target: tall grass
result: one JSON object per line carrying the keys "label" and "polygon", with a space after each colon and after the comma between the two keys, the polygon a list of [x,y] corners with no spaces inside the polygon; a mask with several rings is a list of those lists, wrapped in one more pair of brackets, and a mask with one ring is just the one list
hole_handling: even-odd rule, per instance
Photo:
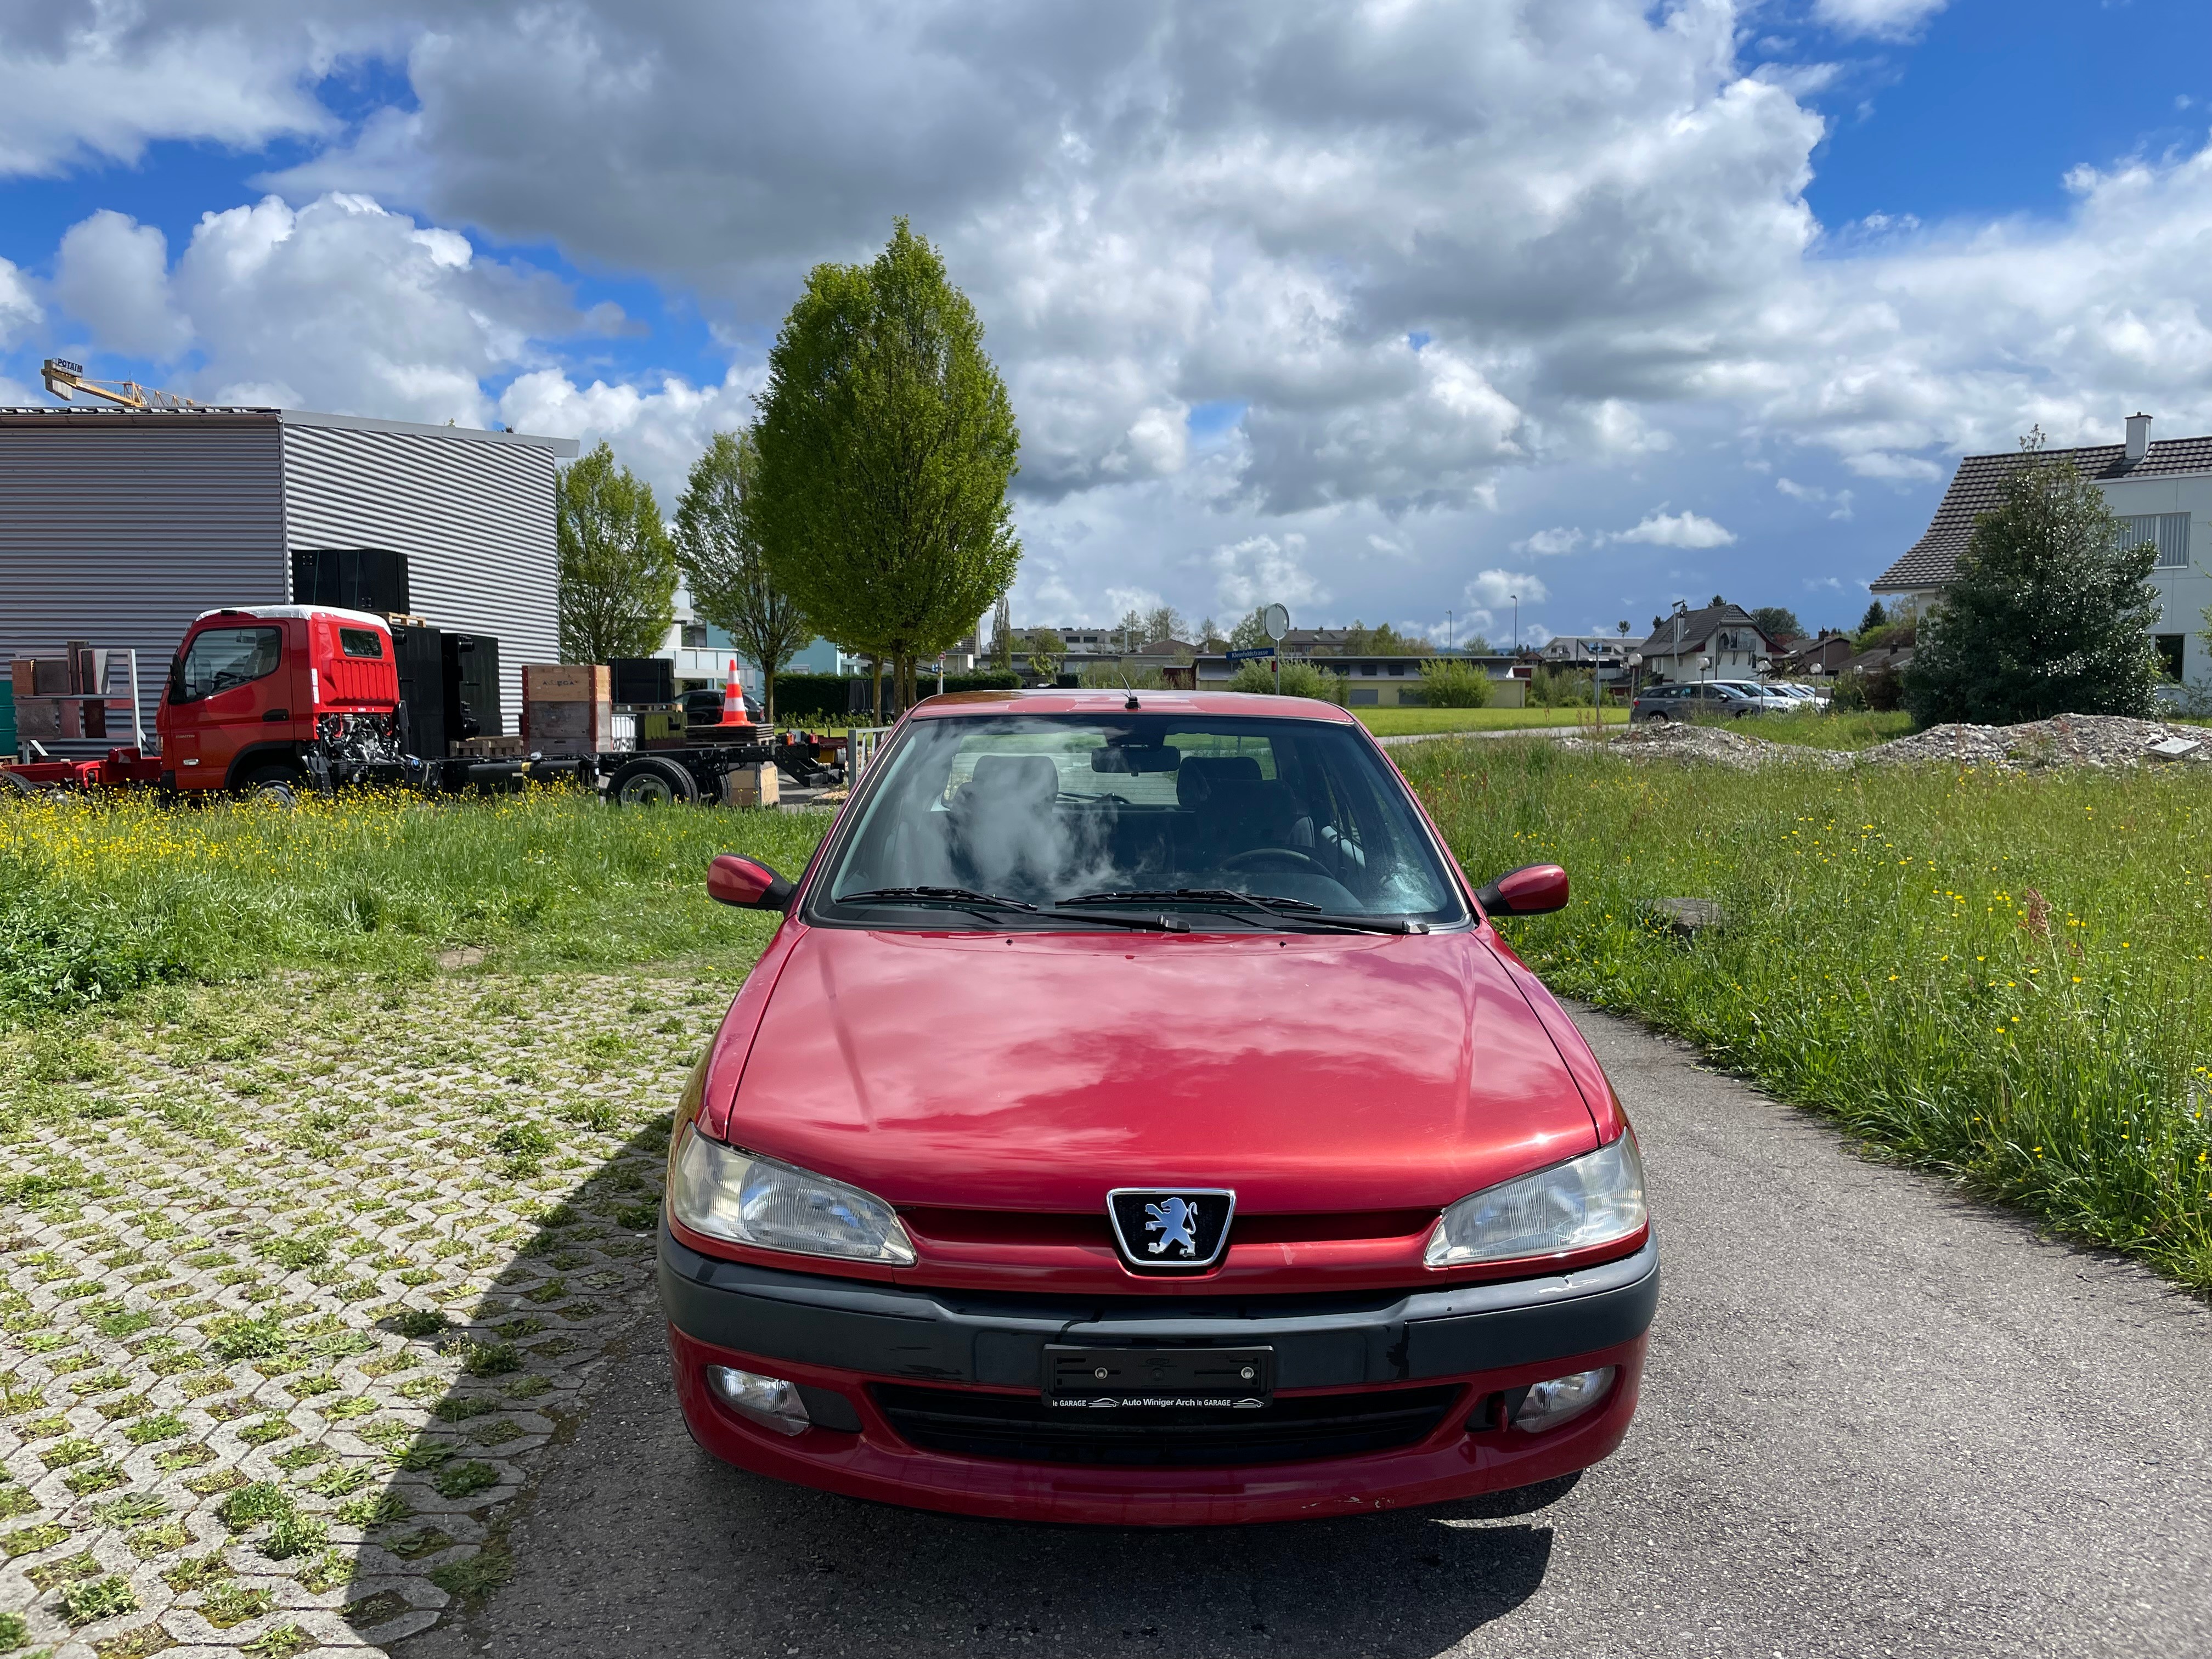
{"label": "tall grass", "polygon": [[[1584,705],[1573,708],[1435,708],[1419,706],[1360,707],[1351,711],[1377,736],[1389,736],[1534,728],[1567,728],[1590,722],[1591,710]],[[1607,725],[1625,725],[1627,710],[1615,704],[1603,708],[1603,720]]]}
{"label": "tall grass", "polygon": [[[1788,766],[1749,774],[1559,752],[1546,744],[1423,744],[1400,757],[1463,863],[1480,879],[1522,863],[1557,859],[1574,878],[1576,900],[1560,915],[1502,924],[1531,964],[1560,991],[1638,1015],[1782,1095],[1826,1113],[1867,1139],[2030,1211],[2076,1237],[2134,1252],[2197,1289],[2212,1285],[2212,790],[2195,769],[2025,775],[1935,768],[1839,774]],[[1726,921],[1685,943],[1652,922],[1643,902],[1673,896],[1718,900]]]}
{"label": "tall grass", "polygon": [[575,792],[550,791],[437,803],[396,794],[307,799],[294,811],[250,804],[166,810],[143,798],[52,805],[33,801],[0,809],[0,1018],[15,1018],[114,999],[157,980],[223,980],[288,963],[343,964],[389,974],[428,971],[441,951],[472,945],[491,951],[504,966],[605,965],[688,954],[756,951],[769,928],[763,919],[714,904],[704,896],[704,868],[716,851],[745,851],[795,875],[827,823],[828,815],[690,809],[612,811]]}

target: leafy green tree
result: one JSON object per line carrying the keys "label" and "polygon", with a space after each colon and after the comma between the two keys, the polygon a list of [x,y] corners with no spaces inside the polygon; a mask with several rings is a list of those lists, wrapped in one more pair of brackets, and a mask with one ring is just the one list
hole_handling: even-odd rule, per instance
{"label": "leafy green tree", "polygon": [[1141,619],[1141,636],[1145,643],[1164,641],[1183,641],[1189,631],[1189,623],[1181,612],[1170,605],[1162,605],[1146,611]]}
{"label": "leafy green tree", "polygon": [[1198,626],[1196,643],[1200,649],[1210,654],[1216,653],[1229,648],[1229,641],[1218,626],[1213,618],[1209,616],[1202,620]]}
{"label": "leafy green tree", "polygon": [[758,475],[758,451],[750,430],[717,433],[692,467],[676,516],[676,547],[678,563],[698,615],[732,635],[738,651],[762,672],[764,683],[764,713],[771,725],[775,719],[775,681],[786,665],[815,637],[795,603],[770,579],[750,501]]}
{"label": "leafy green tree", "polygon": [[2156,711],[2160,668],[2150,633],[2160,611],[2158,597],[2146,581],[2157,557],[2153,543],[2128,544],[2104,496],[2068,461],[2029,460],[2006,478],[1998,507],[1978,516],[1966,551],[1928,622],[1903,680],[1902,701],[1920,725],[1954,720],[2002,726],[2067,713],[2148,716]]}
{"label": "leafy green tree", "polygon": [[1763,606],[1753,610],[1750,614],[1753,621],[1770,641],[1777,643],[1802,636],[1805,631],[1795,611],[1785,606]]}
{"label": "leafy green tree", "polygon": [[1029,629],[1024,642],[1031,672],[1044,678],[1055,678],[1062,670],[1067,649],[1064,638],[1054,629],[1048,626]]}
{"label": "leafy green tree", "polygon": [[674,619],[673,599],[678,575],[673,545],[649,485],[616,463],[609,445],[604,442],[556,474],[560,648],[566,661],[603,664],[612,658],[650,655],[661,648]]}
{"label": "leafy green tree", "polygon": [[939,253],[901,218],[885,250],[868,266],[817,264],[772,346],[757,428],[761,541],[771,574],[821,631],[843,646],[890,659],[901,704],[914,702],[915,659],[950,647],[1012,584],[1020,555],[1006,490],[1018,466],[1019,435],[1004,385],[981,346],[982,331],[970,302],[948,280]]}
{"label": "leafy green tree", "polygon": [[[1441,657],[1423,663],[1420,667],[1424,702],[1431,707],[1477,708],[1487,706],[1492,700],[1492,683],[1484,671],[1458,658]],[[1486,651],[1486,647],[1477,641],[1469,648]]]}
{"label": "leafy green tree", "polygon": [[1249,649],[1264,647],[1269,643],[1262,623],[1264,606],[1258,607],[1235,624],[1230,635],[1229,643],[1232,649]]}
{"label": "leafy green tree", "polygon": [[1877,599],[1871,602],[1856,631],[1863,635],[1884,627],[1891,619],[1881,601]]}

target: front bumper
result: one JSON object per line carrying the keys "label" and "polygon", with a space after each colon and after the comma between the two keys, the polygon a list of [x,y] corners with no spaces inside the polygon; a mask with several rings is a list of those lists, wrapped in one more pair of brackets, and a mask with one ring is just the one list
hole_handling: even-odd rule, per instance
{"label": "front bumper", "polygon": [[[1428,1503],[1541,1481],[1596,1463],[1617,1447],[1631,1419],[1659,1281],[1656,1240],[1630,1257],[1571,1275],[1411,1292],[1255,1297],[1138,1296],[1110,1299],[919,1289],[764,1268],[704,1255],[676,1241],[662,1226],[658,1272],[681,1402],[694,1437],[715,1455],[746,1468],[848,1495],[965,1513],[1027,1519],[1176,1525],[1282,1519]],[[1145,1467],[1017,1461],[921,1449],[900,1435],[881,1407],[873,1384],[918,1384],[1034,1396],[1047,1344],[1272,1346],[1278,1395],[1457,1389],[1450,1407],[1419,1443],[1354,1456],[1234,1468]],[[1620,1370],[1612,1394],[1584,1415],[1543,1434],[1468,1423],[1489,1397],[1548,1377],[1610,1364]],[[703,1368],[715,1363],[771,1373],[798,1383],[817,1426],[786,1439],[724,1409],[706,1389]]]}

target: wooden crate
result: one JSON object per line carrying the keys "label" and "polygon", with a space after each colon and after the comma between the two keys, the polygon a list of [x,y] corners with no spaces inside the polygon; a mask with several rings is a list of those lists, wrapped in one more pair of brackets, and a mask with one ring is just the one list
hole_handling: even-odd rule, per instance
{"label": "wooden crate", "polygon": [[777,769],[772,763],[734,767],[722,775],[722,804],[733,807],[775,807],[780,801],[780,781]]}
{"label": "wooden crate", "polygon": [[604,665],[559,665],[526,664],[522,666],[524,702],[598,704],[611,701],[610,670]]}

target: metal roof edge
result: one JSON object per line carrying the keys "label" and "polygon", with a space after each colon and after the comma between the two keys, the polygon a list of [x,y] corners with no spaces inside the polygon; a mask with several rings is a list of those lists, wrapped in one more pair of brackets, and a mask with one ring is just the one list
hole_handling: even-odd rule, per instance
{"label": "metal roof edge", "polygon": [[318,411],[246,405],[202,405],[183,410],[144,410],[95,408],[69,405],[0,406],[0,424],[185,423],[198,422],[235,422],[381,432],[545,449],[557,459],[573,459],[580,453],[579,439],[422,423]]}
{"label": "metal roof edge", "polygon": [[293,426],[380,432],[545,448],[559,459],[574,459],[580,452],[579,439],[408,422],[287,408],[276,411],[282,423]]}

